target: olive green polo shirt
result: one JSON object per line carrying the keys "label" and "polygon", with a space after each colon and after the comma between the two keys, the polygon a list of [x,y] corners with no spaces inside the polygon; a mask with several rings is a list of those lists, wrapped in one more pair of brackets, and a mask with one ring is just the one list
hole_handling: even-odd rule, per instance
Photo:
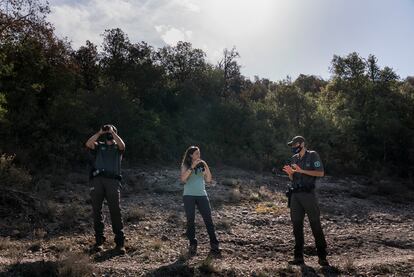
{"label": "olive green polo shirt", "polygon": [[[301,169],[305,170],[309,170],[324,171],[324,167],[319,155],[316,151],[306,150],[306,151],[302,158],[301,158],[299,154],[295,154],[292,158],[292,164],[297,164]],[[309,185],[314,185],[317,177],[306,175],[308,174],[294,173],[292,183],[295,185],[300,185],[304,186]]]}
{"label": "olive green polo shirt", "polygon": [[104,142],[98,142],[93,151],[95,155],[95,161],[94,165],[95,169],[103,170],[110,174],[117,175],[121,175],[121,164],[122,156],[124,151],[119,149],[119,146],[115,143],[109,145]]}

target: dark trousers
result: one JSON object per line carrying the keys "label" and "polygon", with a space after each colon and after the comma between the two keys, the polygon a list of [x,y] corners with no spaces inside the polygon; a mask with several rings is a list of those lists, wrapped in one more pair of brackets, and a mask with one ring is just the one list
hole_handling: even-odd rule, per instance
{"label": "dark trousers", "polygon": [[104,240],[104,224],[103,220],[102,207],[104,199],[106,198],[110,214],[112,225],[112,229],[115,235],[115,244],[123,246],[125,237],[124,236],[123,228],[123,224],[120,205],[120,189],[121,185],[119,181],[115,179],[106,178],[97,176],[91,180],[91,196],[93,212],[95,234],[96,242],[101,244]]}
{"label": "dark trousers", "polygon": [[326,257],[327,253],[326,249],[327,247],[324,234],[321,226],[319,205],[314,192],[298,192],[293,194],[291,200],[291,206],[290,208],[291,218],[293,225],[293,231],[295,239],[295,246],[294,253],[295,257],[299,258],[303,258],[304,240],[304,219],[305,213],[307,214],[315,241],[317,252],[319,257]]}
{"label": "dark trousers", "polygon": [[196,205],[204,221],[210,240],[210,244],[212,248],[218,248],[219,242],[217,239],[215,232],[215,228],[213,222],[211,214],[211,210],[209,200],[207,196],[193,196],[185,195],[184,197],[183,195],[184,207],[187,219],[187,230],[186,235],[189,240],[191,245],[197,245],[197,240],[195,237],[195,210]]}

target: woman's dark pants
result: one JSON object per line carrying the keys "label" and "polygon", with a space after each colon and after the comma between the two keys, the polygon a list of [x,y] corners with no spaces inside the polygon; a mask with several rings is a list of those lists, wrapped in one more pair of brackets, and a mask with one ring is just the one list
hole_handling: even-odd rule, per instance
{"label": "woman's dark pants", "polygon": [[215,232],[215,229],[212,218],[210,205],[209,200],[207,196],[193,196],[185,195],[184,197],[183,195],[184,207],[187,219],[187,228],[186,235],[190,242],[190,245],[197,245],[197,240],[195,236],[195,210],[196,205],[204,221],[209,236],[211,248],[213,249],[218,248],[219,242],[217,239]]}

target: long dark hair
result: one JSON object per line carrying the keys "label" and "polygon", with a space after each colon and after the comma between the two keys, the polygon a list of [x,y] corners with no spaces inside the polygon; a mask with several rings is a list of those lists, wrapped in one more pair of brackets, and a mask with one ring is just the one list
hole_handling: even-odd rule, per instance
{"label": "long dark hair", "polygon": [[188,150],[186,150],[182,160],[181,166],[186,166],[186,168],[190,168],[192,163],[192,159],[191,155],[196,151],[200,149],[199,148],[198,146],[191,146],[186,149]]}

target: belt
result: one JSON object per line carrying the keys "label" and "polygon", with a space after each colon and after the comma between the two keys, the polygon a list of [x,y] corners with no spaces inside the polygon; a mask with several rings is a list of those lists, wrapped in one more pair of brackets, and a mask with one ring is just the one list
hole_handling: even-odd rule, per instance
{"label": "belt", "polygon": [[101,170],[97,169],[99,170],[94,170],[92,173],[92,178],[97,177],[102,177],[111,179],[115,179],[121,181],[122,181],[122,175],[115,174],[104,170]]}
{"label": "belt", "polygon": [[315,184],[293,184],[292,187],[292,191],[293,193],[298,192],[312,192],[315,188]]}

